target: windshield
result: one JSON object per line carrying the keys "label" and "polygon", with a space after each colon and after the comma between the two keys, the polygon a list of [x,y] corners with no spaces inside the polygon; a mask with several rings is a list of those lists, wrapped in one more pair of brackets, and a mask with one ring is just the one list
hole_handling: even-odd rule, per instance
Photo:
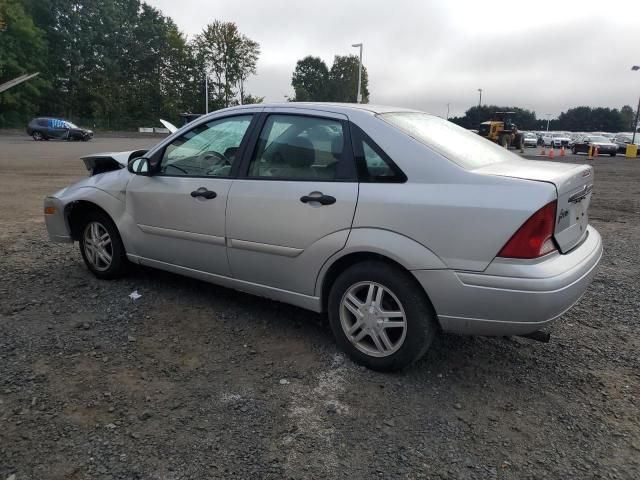
{"label": "windshield", "polygon": [[496,144],[451,122],[429,114],[418,112],[392,112],[377,115],[390,124],[400,129],[408,135],[440,153],[453,162],[467,169],[473,169],[496,163],[519,158]]}
{"label": "windshield", "polygon": [[553,136],[553,138],[566,138],[566,134],[560,133],[555,133],[551,136]]}
{"label": "windshield", "polygon": [[67,121],[66,123],[69,128],[78,128],[74,123],[70,122]]}
{"label": "windshield", "polygon": [[605,137],[601,136],[591,136],[587,138],[590,140],[588,141],[595,142],[600,142],[609,143],[609,139]]}
{"label": "windshield", "polygon": [[523,135],[527,138],[537,138],[537,136],[535,134],[531,133],[526,133]]}

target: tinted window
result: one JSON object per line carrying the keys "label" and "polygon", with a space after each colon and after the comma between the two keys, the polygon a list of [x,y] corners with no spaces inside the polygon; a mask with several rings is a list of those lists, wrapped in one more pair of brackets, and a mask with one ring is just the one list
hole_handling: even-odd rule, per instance
{"label": "tinted window", "polygon": [[165,175],[178,176],[213,176],[224,177],[230,175],[232,165],[237,159],[239,147],[252,119],[251,115],[240,116],[216,120],[198,126],[171,142],[165,149],[161,163],[160,173]]}
{"label": "tinted window", "polygon": [[337,120],[291,115],[271,115],[267,119],[260,135],[251,163],[249,173],[249,177],[289,179],[296,180],[335,180],[336,170],[343,155],[344,147],[344,135],[342,123]]}
{"label": "tinted window", "polygon": [[519,156],[482,137],[441,118],[421,112],[397,112],[393,113],[378,114],[378,117],[383,119],[412,137],[437,151],[453,162],[467,169],[473,169],[492,164],[507,161],[522,160]]}
{"label": "tinted window", "polygon": [[47,125],[47,119],[37,119],[37,121],[36,121],[38,126],[46,127]]}

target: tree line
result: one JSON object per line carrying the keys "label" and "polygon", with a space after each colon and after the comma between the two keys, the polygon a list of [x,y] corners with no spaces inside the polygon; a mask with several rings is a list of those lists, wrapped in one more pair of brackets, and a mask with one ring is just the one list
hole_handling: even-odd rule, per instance
{"label": "tree line", "polygon": [[[297,62],[292,78],[291,84],[296,95],[290,101],[299,101],[356,102],[358,82],[359,57],[355,55],[348,55],[344,56],[336,55],[330,69],[320,57],[307,56]],[[362,66],[361,79],[361,87],[362,103],[369,103],[368,77],[366,67]]]}
{"label": "tree line", "polygon": [[0,94],[0,127],[22,127],[34,115],[60,116],[97,128],[127,128],[156,124],[159,117],[177,121],[181,112],[205,112],[205,74],[209,84],[209,109],[213,110],[241,103],[259,102],[263,100],[246,92],[245,85],[247,78],[256,73],[256,66],[260,53],[260,45],[240,32],[235,23],[215,20],[190,40],[179,30],[172,19],[140,0],[0,0],[0,84],[24,73],[41,72],[38,77]]}
{"label": "tree line", "polygon": [[[559,131],[592,132],[596,131],[613,132],[634,131],[635,113],[631,106],[625,105],[619,110],[614,108],[579,106],[561,113],[558,118],[549,120],[549,130]],[[478,129],[480,123],[492,119],[495,112],[506,111],[514,112],[511,116],[512,121],[522,130],[547,130],[547,119],[537,119],[535,112],[526,109],[510,106],[485,105],[471,107],[466,111],[464,116],[451,118],[450,121],[469,129]]]}

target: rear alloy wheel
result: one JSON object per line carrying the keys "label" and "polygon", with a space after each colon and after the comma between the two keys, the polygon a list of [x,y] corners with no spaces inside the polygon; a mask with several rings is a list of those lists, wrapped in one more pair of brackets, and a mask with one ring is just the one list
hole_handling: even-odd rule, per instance
{"label": "rear alloy wheel", "polygon": [[341,274],[332,286],[329,298],[329,317],[332,330],[339,346],[355,361],[374,370],[385,371],[398,370],[416,361],[426,352],[438,329],[433,311],[425,294],[409,273],[385,263],[372,261],[354,265]]}
{"label": "rear alloy wheel", "polygon": [[108,216],[100,212],[90,212],[87,216],[81,232],[80,243],[80,248],[83,259],[91,272],[99,278],[106,279],[116,278],[125,274],[127,262],[123,243],[115,225]]}
{"label": "rear alloy wheel", "polygon": [[32,136],[35,141],[39,141],[43,140],[43,136],[41,132],[37,131],[33,131]]}

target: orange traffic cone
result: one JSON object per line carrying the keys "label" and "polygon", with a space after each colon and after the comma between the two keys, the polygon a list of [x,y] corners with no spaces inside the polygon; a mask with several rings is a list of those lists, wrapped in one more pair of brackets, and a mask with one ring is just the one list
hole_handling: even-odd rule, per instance
{"label": "orange traffic cone", "polygon": [[599,154],[598,146],[596,145],[594,153],[594,158],[597,158]]}
{"label": "orange traffic cone", "polygon": [[561,147],[560,156],[563,157],[566,155],[565,151],[565,147],[563,146]]}
{"label": "orange traffic cone", "polygon": [[548,159],[554,159],[555,155],[555,152],[553,146],[552,146],[549,151]]}

